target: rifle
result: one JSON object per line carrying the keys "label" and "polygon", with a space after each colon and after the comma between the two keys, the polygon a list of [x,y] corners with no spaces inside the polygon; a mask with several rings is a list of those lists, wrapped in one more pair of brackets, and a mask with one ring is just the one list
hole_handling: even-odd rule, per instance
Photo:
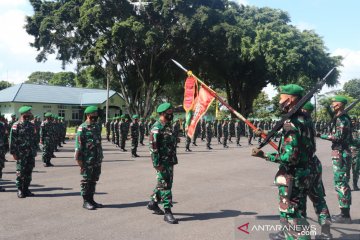
{"label": "rifle", "polygon": [[277,122],[277,123],[271,131],[264,140],[258,147],[258,149],[260,149],[266,145],[270,140],[282,127],[285,121],[291,117],[293,115],[301,108],[302,108],[305,103],[310,100],[313,95],[319,90],[321,89],[326,82],[327,77],[337,68],[334,67],[326,74],[324,78],[319,81],[306,95],[302,97],[298,103],[287,113],[283,116],[281,120]]}
{"label": "rifle", "polygon": [[[190,71],[189,71],[182,66],[182,65],[173,59],[171,59],[177,66],[192,76],[204,87],[221,103],[229,109],[235,116],[241,120],[246,124],[252,129],[255,131],[258,129],[248,120],[238,112],[234,109],[226,102],[212,89],[208,86],[202,81],[198,78]],[[269,140],[269,144],[276,150],[278,149],[277,145]],[[263,133],[261,133],[261,136],[264,140],[266,137],[267,136]]]}
{"label": "rifle", "polygon": [[331,130],[333,128],[332,124],[335,123],[336,119],[344,115],[345,114],[346,114],[360,102],[360,99],[355,100],[357,101],[352,102],[349,106],[345,108],[343,112],[338,116],[334,116],[334,114],[332,114],[333,116],[331,120],[332,121],[330,121],[320,130],[322,131],[328,127],[331,126]]}

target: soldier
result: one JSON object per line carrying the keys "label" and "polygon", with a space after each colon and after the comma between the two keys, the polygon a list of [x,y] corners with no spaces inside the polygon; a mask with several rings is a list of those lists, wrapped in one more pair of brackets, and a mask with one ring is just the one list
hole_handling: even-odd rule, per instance
{"label": "soldier", "polygon": [[106,121],[105,125],[106,131],[106,138],[109,143],[110,141],[110,137],[111,127],[110,129],[111,122],[110,118]]}
{"label": "soldier", "polygon": [[225,117],[224,122],[222,125],[223,142],[223,146],[224,148],[228,148],[227,143],[229,132],[228,126],[229,128],[228,119],[226,118]]}
{"label": "soldier", "polygon": [[206,125],[206,137],[207,145],[207,149],[209,150],[213,149],[211,147],[211,141],[213,133],[212,132],[212,123],[210,119],[209,119],[205,122],[207,122]]}
{"label": "soldier", "polygon": [[122,115],[119,117],[120,116],[116,117],[116,121],[114,125],[115,135],[115,145],[118,147],[120,147],[119,143],[120,144],[119,140],[120,142],[119,136],[120,138],[120,129],[119,131],[120,120],[120,118],[122,122],[123,121],[124,115]]}
{"label": "soldier", "polygon": [[144,123],[145,131],[145,136],[149,136],[149,123],[148,119],[145,119]]}
{"label": "soldier", "polygon": [[[247,125],[245,125],[245,128],[248,140],[248,145],[254,145],[251,143],[253,136],[253,130]],[[252,122],[254,121],[250,120],[251,123],[254,123]]]}
{"label": "soldier", "polygon": [[112,143],[115,144],[115,125],[116,117],[113,117],[111,123],[110,122],[111,137]]}
{"label": "soldier", "polygon": [[202,118],[201,123],[201,127],[200,125],[201,129],[201,141],[205,141],[206,135],[206,130],[207,132],[206,126],[206,122],[205,118]]}
{"label": "soldier", "polygon": [[221,140],[223,132],[222,131],[222,124],[223,126],[222,120],[219,120],[217,126],[217,136],[218,144],[222,144]]}
{"label": "soldier", "polygon": [[229,133],[228,140],[231,144],[232,142],[232,137],[235,136],[235,124],[231,118],[229,120],[228,127]]}
{"label": "soldier", "polygon": [[35,126],[36,132],[36,138],[37,150],[40,150],[40,145],[39,147],[40,139],[40,130],[41,124],[40,117],[36,115],[34,118],[34,121],[33,122]]}
{"label": "soldier", "polygon": [[[175,119],[175,120],[172,126],[173,130],[173,133],[176,138],[179,138],[180,128],[180,123],[179,119]],[[178,144],[176,141],[175,145],[176,143],[176,147],[178,147],[177,144]]]}
{"label": "soldier", "polygon": [[64,117],[61,117],[60,121],[61,119],[62,133],[62,143],[65,144],[66,144],[65,139],[66,139],[66,135],[67,127],[65,120],[64,122]]}
{"label": "soldier", "polygon": [[218,121],[216,118],[213,122],[214,136],[215,137],[217,138],[217,127]]}
{"label": "soldier", "polygon": [[353,191],[358,191],[359,189],[358,185],[357,185],[359,177],[360,166],[360,162],[358,145],[360,138],[358,130],[356,129],[357,123],[356,118],[353,117],[352,120],[352,135],[353,141],[350,147],[351,153],[352,162],[351,166],[352,170],[353,187]]}
{"label": "soldier", "polygon": [[239,119],[237,119],[235,125],[235,126],[236,142],[237,146],[241,146],[240,142],[241,132],[241,123]]}
{"label": "soldier", "polygon": [[127,150],[125,148],[127,137],[128,139],[128,135],[130,127],[130,119],[128,115],[124,115],[124,117],[120,124],[119,123],[120,139],[120,147],[125,153]]}
{"label": "soldier", "polygon": [[145,133],[145,125],[144,118],[140,118],[139,127],[140,136],[140,140],[139,141],[142,146],[144,146],[144,142],[143,144]]}
{"label": "soldier", "polygon": [[323,139],[328,140],[332,142],[332,157],[335,189],[338,196],[338,200],[341,212],[339,215],[333,216],[332,220],[336,223],[345,223],[349,224],[352,222],[350,215],[351,195],[351,191],[349,185],[350,172],[351,162],[351,155],[350,146],[352,142],[352,129],[350,117],[346,114],[342,114],[347,103],[347,98],[338,95],[332,98],[332,102],[331,106],[334,112],[337,117],[335,125],[329,135],[324,134],[320,136]]}
{"label": "soldier", "polygon": [[198,137],[201,133],[201,125],[198,121],[198,124],[196,126],[192,141],[192,145],[194,146],[197,146],[196,141]]}
{"label": "soldier", "polygon": [[35,158],[37,154],[37,148],[36,143],[34,140],[36,137],[36,132],[34,124],[30,122],[32,115],[30,106],[23,106],[18,110],[21,115],[20,119],[12,125],[10,136],[10,153],[16,161],[16,185],[18,190],[17,194],[18,198],[22,198],[34,196],[29,189],[30,184],[32,179],[32,171],[35,165]]}
{"label": "soldier", "polygon": [[[309,187],[309,178],[310,170],[308,165],[310,159],[315,152],[315,148],[312,143],[312,139],[308,134],[311,130],[311,122],[307,120],[305,115],[300,110],[284,122],[278,152],[265,154],[262,150],[254,147],[252,156],[260,157],[272,162],[279,163],[279,169],[275,178],[275,182],[279,190],[279,201],[280,219],[284,229],[278,233],[269,235],[270,239],[310,239],[310,236],[303,230],[309,229],[309,224],[301,211],[306,203],[307,191]],[[290,109],[296,105],[304,93],[303,87],[293,84],[280,86],[280,108],[283,113],[287,113]]]}
{"label": "soldier", "polygon": [[95,187],[96,183],[99,179],[101,172],[101,165],[103,158],[103,152],[101,142],[101,133],[100,126],[97,122],[98,118],[98,108],[94,106],[90,106],[85,109],[84,113],[86,116],[86,121],[80,125],[77,131],[76,137],[75,148],[75,159],[80,167],[80,173],[83,178],[81,181],[81,194],[84,200],[83,204],[83,208],[89,210],[93,210],[97,208],[101,208],[104,206],[94,201]]}
{"label": "soldier", "polygon": [[[5,169],[5,159],[6,149],[6,145],[5,145],[7,141],[8,130],[6,126],[3,122],[0,122],[0,181],[2,178],[2,171],[4,167]],[[0,186],[0,192],[4,192],[6,190]]]}
{"label": "soldier", "polygon": [[138,142],[139,136],[139,126],[138,119],[139,119],[138,115],[133,115],[132,119],[133,119],[132,123],[130,124],[131,136],[131,149],[132,157],[140,157],[137,153]]}
{"label": "soldier", "polygon": [[40,130],[40,143],[42,146],[42,158],[43,166],[46,167],[51,167],[55,166],[51,163],[52,154],[53,156],[54,146],[54,140],[53,135],[55,134],[54,131],[53,114],[49,112],[46,112],[44,116],[45,120],[41,123]]}
{"label": "soldier", "polygon": [[16,115],[14,112],[11,116],[11,119],[9,123],[10,128],[11,130],[12,125],[17,121],[16,116]]}
{"label": "soldier", "polygon": [[[316,237],[316,239],[332,239],[332,235],[330,232],[331,219],[328,207],[325,198],[325,189],[322,180],[322,165],[320,161],[315,154],[310,160],[309,165],[310,165],[309,186],[308,194],[309,198],[313,203],[314,208],[316,213],[318,217],[318,222],[321,227],[321,235]],[[309,102],[308,102],[302,107],[302,111],[308,119],[312,122],[311,118],[311,114],[315,107]],[[312,144],[316,146],[314,137],[316,134],[315,126],[316,125],[312,124],[311,132],[310,132]],[[306,204],[305,202],[302,216],[307,217],[306,210]]]}
{"label": "soldier", "polygon": [[156,170],[157,178],[157,184],[151,196],[151,200],[147,206],[148,209],[154,211],[155,214],[162,215],[164,212],[158,206],[159,203],[163,204],[164,210],[165,210],[164,221],[165,221],[171,224],[175,224],[179,222],[174,217],[171,210],[172,205],[172,189],[174,165],[178,163],[175,144],[177,140],[172,132],[171,122],[173,118],[173,106],[169,103],[163,103],[157,107],[157,112],[160,116],[159,120],[152,126],[149,139],[150,143],[149,145],[153,166]]}

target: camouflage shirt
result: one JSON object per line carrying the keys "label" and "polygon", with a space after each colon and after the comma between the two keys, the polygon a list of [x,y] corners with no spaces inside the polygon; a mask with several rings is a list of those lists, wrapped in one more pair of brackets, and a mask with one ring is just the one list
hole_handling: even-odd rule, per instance
{"label": "camouflage shirt", "polygon": [[332,141],[332,149],[336,149],[339,150],[344,149],[348,149],[350,146],[352,142],[352,124],[350,119],[348,115],[344,114],[337,118],[334,126],[330,134],[328,135],[325,134],[321,135],[322,140],[323,139]]}
{"label": "camouflage shirt", "polygon": [[35,157],[37,154],[37,144],[35,140],[36,138],[36,132],[35,125],[29,121],[16,121],[12,126],[10,136],[10,154],[16,155],[21,158],[22,157],[29,157],[27,156]]}
{"label": "camouflage shirt", "polygon": [[176,152],[176,140],[177,142],[176,136],[173,135],[171,123],[169,122],[163,125],[160,121],[156,121],[153,125],[150,132],[149,141],[149,147],[152,160],[154,168],[160,166],[164,164],[170,165],[174,165],[178,163]]}
{"label": "camouflage shirt", "polygon": [[139,137],[139,123],[135,122],[131,122],[130,126],[131,134],[131,138],[134,138],[135,139]]}
{"label": "camouflage shirt", "polygon": [[54,138],[54,132],[55,134],[54,125],[52,121],[45,120],[41,123],[40,130],[40,141],[43,143],[49,143],[53,142]]}

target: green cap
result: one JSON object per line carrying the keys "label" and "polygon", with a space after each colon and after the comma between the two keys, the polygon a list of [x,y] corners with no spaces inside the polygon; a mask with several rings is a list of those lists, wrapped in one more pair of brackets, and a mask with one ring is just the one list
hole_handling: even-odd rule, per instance
{"label": "green cap", "polygon": [[123,114],[118,118],[123,119],[125,118],[125,114]]}
{"label": "green cap", "polygon": [[331,99],[332,102],[340,102],[344,104],[347,104],[348,101],[346,97],[339,95],[336,96]]}
{"label": "green cap", "polygon": [[139,116],[136,114],[132,116],[132,119],[139,119]]}
{"label": "green cap", "polygon": [[22,106],[21,108],[20,106],[19,113],[22,114],[23,114],[31,110],[33,108],[29,106]]}
{"label": "green cap", "polygon": [[161,113],[167,111],[167,110],[172,108],[172,107],[171,103],[166,103],[168,102],[160,104],[157,108],[157,113]]}
{"label": "green cap", "polygon": [[314,109],[314,107],[312,103],[310,102],[306,102],[304,106],[301,108],[310,112],[312,112]]}
{"label": "green cap", "polygon": [[285,94],[299,96],[303,96],[304,94],[304,90],[301,86],[294,84],[287,84],[289,85],[284,85],[279,87],[280,89],[280,94]]}
{"label": "green cap", "polygon": [[85,109],[84,113],[86,114],[90,114],[98,111],[98,108],[95,106],[89,106]]}
{"label": "green cap", "polygon": [[47,117],[52,117],[52,113],[51,112],[47,112],[47,114],[46,112],[44,116]]}

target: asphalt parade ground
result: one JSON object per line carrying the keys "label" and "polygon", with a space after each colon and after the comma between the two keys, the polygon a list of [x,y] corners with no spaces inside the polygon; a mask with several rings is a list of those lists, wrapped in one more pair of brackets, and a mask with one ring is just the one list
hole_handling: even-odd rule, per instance
{"label": "asphalt parade ground", "polygon": [[[166,239],[177,240],[195,240],[262,239],[251,233],[247,234],[245,230],[250,231],[250,226],[258,224],[274,225],[279,224],[277,196],[277,188],[272,184],[278,165],[250,156],[252,146],[248,146],[245,137],[241,139],[242,147],[236,147],[236,143],[229,143],[229,148],[225,149],[213,139],[213,150],[207,150],[204,143],[199,138],[197,147],[191,146],[193,152],[185,152],[183,137],[178,149],[179,164],[175,166],[173,190],[174,203],[173,212],[180,224],[171,225],[163,221],[163,216],[154,215],[146,207],[156,181],[147,145],[138,148],[139,158],[131,158],[130,151],[123,152],[103,139],[104,157],[100,179],[97,185],[95,200],[105,205],[105,208],[92,211],[82,209],[82,199],[80,195],[80,181],[79,168],[74,160],[74,141],[68,141],[52,161],[55,167],[45,168],[41,162],[41,153],[37,156],[33,176],[31,190],[36,196],[18,200],[16,195],[15,176],[15,163],[9,154],[1,185],[6,188],[6,192],[0,193],[0,240],[25,239],[29,240],[82,239],[116,239],[131,240],[135,239],[158,240]],[[336,194],[332,182],[332,172],[330,152],[330,142],[318,140],[317,153],[323,165],[323,179],[327,195],[326,198],[331,214],[339,214]],[[352,202],[351,214],[354,224],[332,224],[332,232],[336,239],[360,239],[360,191],[352,193]],[[320,231],[311,201],[308,198],[308,222]],[[269,232],[276,232],[272,229],[268,232],[263,231],[264,240]],[[130,150],[130,140],[126,148]],[[271,150],[268,146],[265,151]]]}

